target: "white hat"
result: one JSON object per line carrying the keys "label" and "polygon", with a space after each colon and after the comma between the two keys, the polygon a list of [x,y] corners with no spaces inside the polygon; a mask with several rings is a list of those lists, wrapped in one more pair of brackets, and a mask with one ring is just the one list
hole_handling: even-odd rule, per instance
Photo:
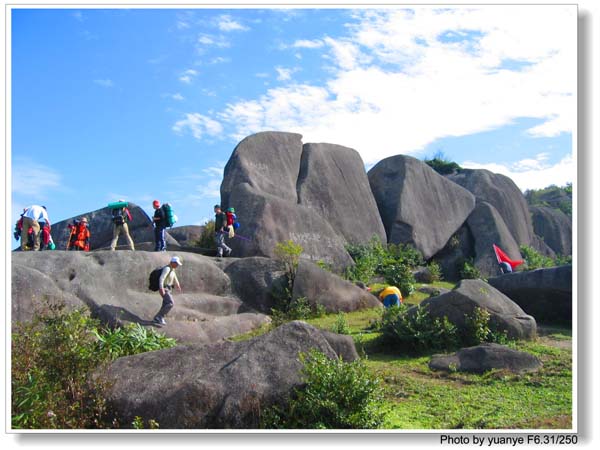
{"label": "white hat", "polygon": [[171,258],[170,262],[172,263],[176,263],[181,266],[182,264],[182,263],[179,257],[175,256]]}

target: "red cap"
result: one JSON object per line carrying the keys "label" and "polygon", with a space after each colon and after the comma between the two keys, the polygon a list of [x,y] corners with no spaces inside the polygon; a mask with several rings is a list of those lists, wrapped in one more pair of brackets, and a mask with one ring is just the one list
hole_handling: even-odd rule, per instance
{"label": "red cap", "polygon": [[158,200],[154,200],[153,202],[153,206],[157,206],[156,207],[160,206],[160,202]]}

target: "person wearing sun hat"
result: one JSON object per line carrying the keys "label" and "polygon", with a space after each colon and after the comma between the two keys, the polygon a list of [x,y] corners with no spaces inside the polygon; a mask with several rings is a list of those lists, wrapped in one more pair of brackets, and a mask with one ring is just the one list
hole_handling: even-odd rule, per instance
{"label": "person wearing sun hat", "polygon": [[166,323],[164,318],[170,311],[173,308],[174,304],[173,298],[171,292],[174,286],[177,288],[180,293],[182,290],[175,271],[178,267],[182,266],[182,262],[180,258],[174,255],[171,259],[168,265],[163,268],[159,279],[159,292],[162,298],[162,304],[161,308],[152,321],[158,325],[165,325]]}

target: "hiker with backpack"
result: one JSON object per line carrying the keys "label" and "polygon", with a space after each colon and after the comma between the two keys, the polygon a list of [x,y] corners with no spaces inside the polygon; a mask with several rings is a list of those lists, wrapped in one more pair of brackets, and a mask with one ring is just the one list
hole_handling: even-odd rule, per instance
{"label": "hiker with backpack", "polygon": [[68,227],[71,231],[67,245],[67,250],[84,251],[90,251],[90,246],[89,242],[90,240],[91,234],[89,230],[88,220],[85,216],[80,220],[74,220],[73,224],[69,224]]}
{"label": "hiker with backpack", "polygon": [[155,210],[153,218],[154,227],[155,247],[154,251],[166,251],[165,230],[167,226],[166,219],[165,211],[161,206],[159,200],[153,200],[153,207]]}
{"label": "hiker with backpack", "polygon": [[40,251],[40,239],[41,223],[50,227],[50,222],[48,216],[47,211],[45,206],[33,205],[25,209],[27,210],[23,214],[21,234],[21,250],[25,251],[27,248],[28,237],[30,230],[33,235],[33,251]]}
{"label": "hiker with backpack", "polygon": [[183,264],[179,257],[175,256],[170,259],[169,264],[161,268],[156,269],[150,274],[149,283],[149,290],[158,291],[162,298],[162,305],[159,311],[154,317],[153,322],[158,325],[166,325],[165,317],[174,306],[174,302],[171,293],[173,287],[177,287],[180,293],[182,290],[176,274],[174,270]]}
{"label": "hiker with backpack", "polygon": [[392,306],[400,306],[403,301],[402,295],[399,289],[395,286],[389,286],[383,289],[379,295],[379,299],[383,302],[385,308],[388,308]]}
{"label": "hiker with backpack", "polygon": [[228,247],[225,243],[225,236],[229,234],[229,229],[227,226],[227,216],[222,210],[221,205],[214,205],[215,219],[215,240],[217,247],[217,257],[230,256],[232,249]]}
{"label": "hiker with backpack", "polygon": [[124,234],[129,244],[131,251],[135,250],[133,241],[129,233],[128,222],[132,221],[132,217],[127,207],[128,203],[121,199],[118,202],[109,204],[108,206],[111,210],[113,226],[113,238],[110,245],[111,251],[115,251],[120,234]]}

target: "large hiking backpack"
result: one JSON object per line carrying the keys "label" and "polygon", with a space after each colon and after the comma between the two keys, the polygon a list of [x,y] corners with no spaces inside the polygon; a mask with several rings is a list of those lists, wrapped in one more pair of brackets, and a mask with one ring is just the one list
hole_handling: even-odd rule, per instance
{"label": "large hiking backpack", "polygon": [[113,223],[117,225],[121,225],[125,223],[125,208],[120,208],[116,209],[112,209],[112,219]]}
{"label": "large hiking backpack", "polygon": [[148,285],[149,290],[154,291],[159,291],[160,287],[159,284],[160,276],[162,272],[162,270],[167,266],[162,266],[160,267],[155,269],[150,273],[149,278],[149,287]]}
{"label": "large hiking backpack", "polygon": [[163,209],[165,223],[167,227],[171,227],[177,222],[177,218],[170,204],[168,203],[164,203],[161,208]]}

